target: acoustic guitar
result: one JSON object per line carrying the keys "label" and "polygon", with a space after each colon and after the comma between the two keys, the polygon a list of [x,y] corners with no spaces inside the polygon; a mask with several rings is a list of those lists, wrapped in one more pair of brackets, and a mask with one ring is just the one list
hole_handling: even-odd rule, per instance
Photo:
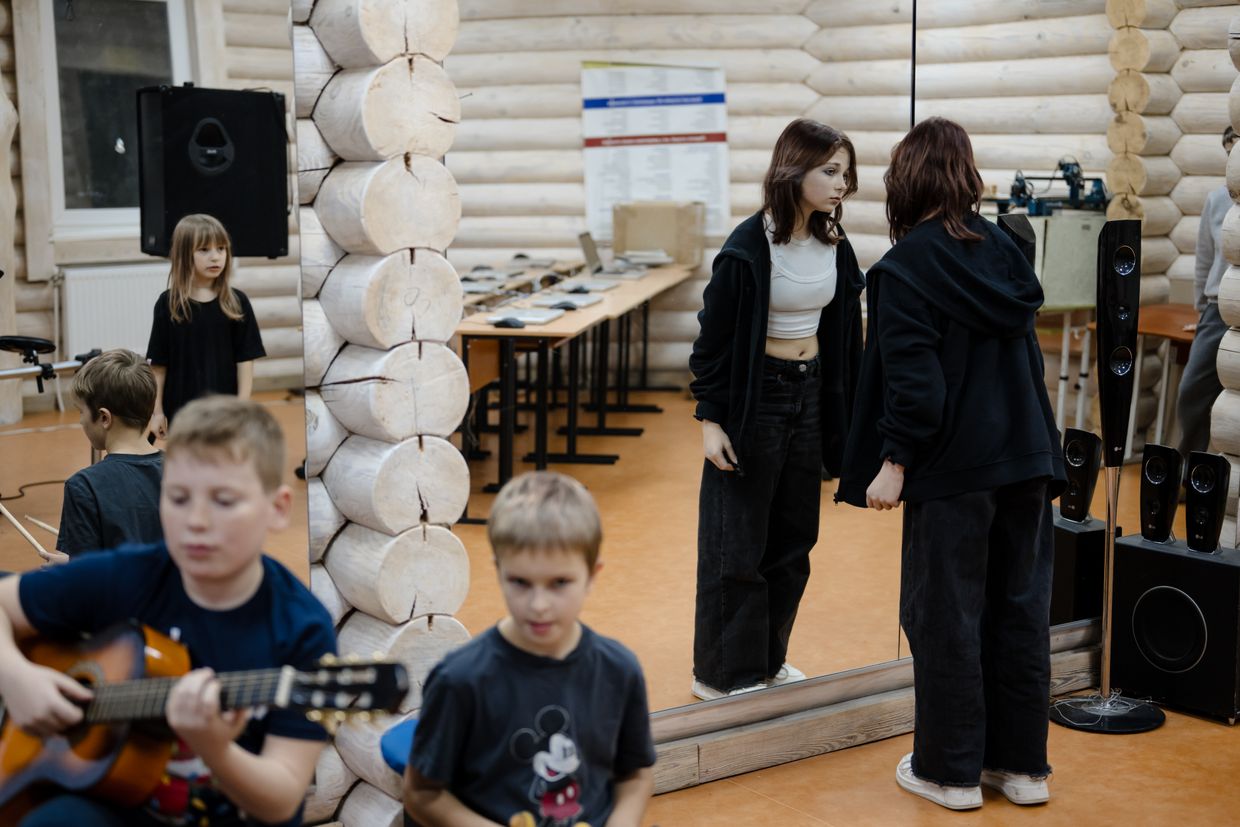
{"label": "acoustic guitar", "polygon": [[[159,784],[176,739],[164,721],[164,711],[172,686],[191,668],[188,650],[153,629],[127,622],[73,645],[36,638],[22,643],[23,653],[33,662],[68,674],[93,690],[94,699],[85,705],[82,723],[47,740],[31,736],[11,723],[0,701],[0,825],[16,824],[21,815],[59,788],[79,792],[126,807],[135,807],[147,800]],[[307,717],[331,728],[351,716],[368,717],[373,713],[395,711],[409,690],[408,676],[402,664],[373,661],[340,660],[326,655],[313,670],[300,671],[290,666],[219,674],[223,709],[272,708],[306,710]]]}

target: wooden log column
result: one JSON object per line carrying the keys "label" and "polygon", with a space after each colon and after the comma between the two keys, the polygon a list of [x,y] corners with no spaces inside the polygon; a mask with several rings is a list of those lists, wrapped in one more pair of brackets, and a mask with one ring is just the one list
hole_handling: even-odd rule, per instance
{"label": "wooden log column", "polygon": [[[469,488],[468,469],[461,454],[447,439],[465,413],[469,386],[461,362],[446,344],[461,316],[462,293],[458,276],[443,254],[459,228],[460,206],[456,182],[441,160],[453,143],[461,112],[456,91],[441,63],[457,38],[457,0],[298,0],[293,6],[300,218],[304,236],[302,277],[307,397],[307,472],[309,476],[311,586],[337,623],[341,652],[365,656],[382,651],[409,667],[413,686],[401,711],[412,714],[420,704],[421,683],[435,662],[470,635],[453,617],[468,590],[469,568],[464,547],[448,528],[462,513]],[[400,824],[399,779],[382,765],[376,741],[391,721],[350,724],[320,762],[307,813],[309,821],[332,820],[351,827]]]}
{"label": "wooden log column", "polygon": [[[0,89],[0,268],[6,271],[7,277],[0,279],[0,332],[11,333],[17,331],[17,317],[16,286],[18,274],[15,240],[16,218],[16,194],[12,179],[12,169],[10,162],[13,139],[17,124],[17,111],[7,95]],[[13,424],[22,418],[21,382],[14,380],[0,381],[0,424]],[[0,369],[20,367],[20,356],[10,353],[0,353]]]}

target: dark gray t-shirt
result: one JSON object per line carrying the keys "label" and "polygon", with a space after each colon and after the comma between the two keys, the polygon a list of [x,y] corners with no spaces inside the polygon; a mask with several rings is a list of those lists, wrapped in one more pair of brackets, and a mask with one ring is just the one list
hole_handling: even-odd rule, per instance
{"label": "dark gray t-shirt", "polygon": [[507,825],[515,814],[529,813],[539,827],[557,827],[582,822],[602,827],[612,814],[615,779],[656,762],[650,730],[645,683],[636,657],[623,645],[583,627],[580,644],[563,661],[534,655],[513,646],[493,627],[468,644],[448,654],[429,674],[409,762],[423,777],[443,785],[472,810],[496,822]]}
{"label": "dark gray t-shirt", "polygon": [[145,544],[159,541],[163,537],[159,514],[159,502],[164,454],[156,452],[148,455],[109,454],[101,461],[77,472],[66,481],[56,548],[67,554],[115,548],[127,543]]}

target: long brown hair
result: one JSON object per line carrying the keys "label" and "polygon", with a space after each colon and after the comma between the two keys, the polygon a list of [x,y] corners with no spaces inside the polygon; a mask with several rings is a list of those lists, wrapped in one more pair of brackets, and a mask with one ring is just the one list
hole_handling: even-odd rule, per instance
{"label": "long brown hair", "polygon": [[221,274],[214,280],[213,284],[221,309],[227,318],[239,321],[243,316],[241,304],[230,284],[233,268],[233,258],[230,238],[224,226],[214,217],[204,214],[190,214],[180,219],[173,232],[170,247],[169,303],[172,322],[182,322],[190,320],[190,294],[192,289],[194,272],[194,251],[208,247],[223,246],[226,250],[226,260]]}
{"label": "long brown hair", "polygon": [[824,164],[841,148],[848,150],[847,188],[843,198],[831,213],[812,211],[807,222],[809,233],[823,243],[836,244],[842,236],[839,227],[843,212],[843,200],[857,191],[856,158],[852,143],[845,134],[829,126],[810,119],[796,119],[787,125],[777,140],[763,184],[763,211],[770,216],[774,244],[785,244],[790,241],[801,205],[802,182],[809,171]]}
{"label": "long brown hair", "polygon": [[891,162],[884,176],[886,191],[886,210],[891,241],[898,242],[918,224],[932,217],[941,218],[948,233],[958,240],[979,241],[982,236],[967,227],[969,220],[978,214],[984,185],[975,165],[971,143],[966,131],[958,123],[939,117],[931,117],[915,125],[893,149]]}

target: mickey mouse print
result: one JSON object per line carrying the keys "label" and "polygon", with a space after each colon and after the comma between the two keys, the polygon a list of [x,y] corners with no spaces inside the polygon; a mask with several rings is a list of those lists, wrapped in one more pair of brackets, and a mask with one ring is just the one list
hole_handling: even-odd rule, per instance
{"label": "mickey mouse print", "polygon": [[509,818],[509,827],[590,827],[589,822],[577,820],[582,812],[581,795],[584,774],[578,747],[572,735],[572,725],[570,713],[560,705],[542,707],[535,717],[534,728],[523,728],[514,733],[509,742],[511,755],[522,763],[530,765],[532,776],[529,797],[535,809],[518,812]]}

